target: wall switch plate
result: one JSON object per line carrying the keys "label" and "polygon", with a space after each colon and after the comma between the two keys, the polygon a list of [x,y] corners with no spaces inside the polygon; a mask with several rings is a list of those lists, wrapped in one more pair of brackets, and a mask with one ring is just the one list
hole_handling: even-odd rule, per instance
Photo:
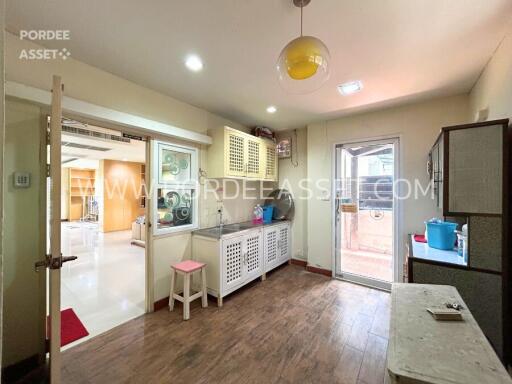
{"label": "wall switch plate", "polygon": [[30,173],[26,172],[15,172],[14,175],[14,187],[17,188],[29,188],[30,186]]}

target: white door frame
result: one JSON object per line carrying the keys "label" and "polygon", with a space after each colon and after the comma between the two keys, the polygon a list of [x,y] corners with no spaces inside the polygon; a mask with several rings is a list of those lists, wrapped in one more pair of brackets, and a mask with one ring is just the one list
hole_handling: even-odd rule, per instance
{"label": "white door frame", "polygon": [[339,239],[339,235],[336,210],[337,201],[336,196],[336,181],[338,177],[338,161],[337,163],[338,151],[344,146],[350,146],[380,144],[393,144],[394,148],[394,186],[393,209],[393,282],[398,282],[402,280],[403,276],[403,272],[401,266],[403,264],[401,227],[402,217],[402,204],[399,198],[401,190],[400,176],[402,172],[401,167],[401,135],[393,135],[389,136],[372,138],[350,141],[346,141],[342,143],[333,143],[332,150],[332,167],[331,214],[332,218],[331,222],[332,228],[332,277],[384,290],[391,290],[391,283],[378,280],[345,272],[343,274],[338,261]]}

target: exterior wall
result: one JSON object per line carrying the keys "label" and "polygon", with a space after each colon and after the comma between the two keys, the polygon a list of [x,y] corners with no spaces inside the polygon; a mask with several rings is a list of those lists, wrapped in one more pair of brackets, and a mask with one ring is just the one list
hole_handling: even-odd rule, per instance
{"label": "exterior wall", "polygon": [[[415,177],[425,187],[429,184],[426,169],[427,155],[437,136],[441,127],[466,122],[468,111],[468,97],[463,95],[433,100],[389,109],[345,117],[335,120],[309,125],[307,129],[307,174],[313,189],[313,197],[308,200],[307,234],[308,242],[308,264],[330,270],[335,267],[332,264],[332,203],[330,197],[332,177],[332,152],[334,143],[354,142],[386,137],[400,137],[400,177],[414,182]],[[423,232],[423,221],[437,214],[429,195],[416,200],[411,198],[402,201],[402,212],[398,212],[401,227],[399,237],[403,243],[399,256],[402,261],[404,258],[406,233]]]}
{"label": "exterior wall", "polygon": [[488,120],[504,118],[512,118],[512,24],[510,24],[509,32],[505,37],[482,73],[479,79],[470,93],[470,100],[469,121],[474,121],[479,111],[488,109]]}

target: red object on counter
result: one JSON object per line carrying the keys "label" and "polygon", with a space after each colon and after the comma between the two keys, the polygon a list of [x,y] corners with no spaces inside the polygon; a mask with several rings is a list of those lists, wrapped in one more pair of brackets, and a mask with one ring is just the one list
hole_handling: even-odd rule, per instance
{"label": "red object on counter", "polygon": [[424,235],[420,235],[416,234],[414,236],[414,240],[417,242],[423,243],[427,243],[427,240]]}

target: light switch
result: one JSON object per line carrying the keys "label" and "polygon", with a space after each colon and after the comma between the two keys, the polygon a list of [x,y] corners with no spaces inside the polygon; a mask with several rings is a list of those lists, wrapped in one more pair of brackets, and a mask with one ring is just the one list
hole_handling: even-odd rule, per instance
{"label": "light switch", "polygon": [[17,188],[29,188],[30,186],[30,173],[26,172],[15,172],[14,175],[14,187]]}

